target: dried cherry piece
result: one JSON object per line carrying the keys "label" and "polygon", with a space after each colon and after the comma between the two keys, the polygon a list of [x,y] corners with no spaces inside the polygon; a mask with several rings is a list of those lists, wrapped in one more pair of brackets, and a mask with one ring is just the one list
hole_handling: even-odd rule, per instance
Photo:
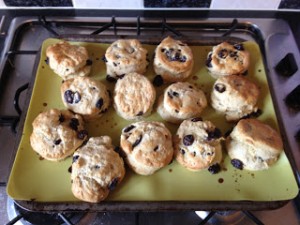
{"label": "dried cherry piece", "polygon": [[227,49],[222,49],[218,52],[218,56],[223,59],[225,59],[227,57],[228,53]]}
{"label": "dried cherry piece", "polygon": [[64,97],[66,102],[70,104],[72,104],[73,103],[74,95],[73,91],[69,90],[67,90],[66,92],[65,90]]}
{"label": "dried cherry piece", "polygon": [[212,54],[210,53],[207,58],[205,64],[206,66],[210,68],[211,66],[212,68],[211,60],[212,62]]}
{"label": "dried cherry piece", "polygon": [[208,168],[208,171],[212,174],[216,174],[220,172],[221,170],[221,168],[219,164],[217,163],[216,163],[212,165]]}
{"label": "dried cherry piece", "polygon": [[218,83],[214,85],[214,89],[220,93],[222,93],[226,91],[226,86],[223,84]]}
{"label": "dried cherry piece", "polygon": [[243,44],[236,44],[232,46],[237,50],[242,51],[244,51],[244,47]]}
{"label": "dried cherry piece", "polygon": [[61,122],[61,123],[65,121],[65,119],[63,115],[61,113],[59,117],[59,122]]}
{"label": "dried cherry piece", "polygon": [[108,189],[111,191],[115,189],[118,183],[119,179],[117,176],[116,178],[114,178],[108,186]]}
{"label": "dried cherry piece", "polygon": [[74,94],[73,100],[73,104],[74,102],[75,104],[79,102],[81,99],[81,94],[80,96],[79,92],[76,91]]}
{"label": "dried cherry piece", "polygon": [[141,134],[138,139],[132,144],[132,148],[134,148],[138,145],[139,145],[142,140],[143,136]]}
{"label": "dried cherry piece", "polygon": [[208,136],[207,139],[208,141],[209,139],[209,141],[213,139],[217,139],[221,137],[222,137],[222,131],[221,133],[220,129],[216,128],[212,131],[207,131]]}
{"label": "dried cherry piece", "polygon": [[79,155],[74,155],[72,161],[72,163],[74,163],[79,159]]}
{"label": "dried cherry piece", "polygon": [[243,170],[243,162],[238,159],[233,159],[232,158],[231,163],[234,167],[238,169]]}
{"label": "dried cherry piece", "polygon": [[89,66],[93,64],[93,61],[91,59],[87,59],[89,60],[86,60],[86,66]]}
{"label": "dried cherry piece", "polygon": [[189,146],[193,144],[194,140],[194,136],[192,135],[188,135],[184,136],[183,140],[183,144],[186,146]]}
{"label": "dried cherry piece", "polygon": [[78,130],[79,122],[77,118],[72,118],[69,124],[72,129],[77,131]]}
{"label": "dried cherry piece", "polygon": [[162,86],[164,82],[162,76],[160,75],[156,75],[153,81],[153,85],[157,87],[161,86],[161,84]]}
{"label": "dried cherry piece", "polygon": [[105,56],[106,55],[103,55],[102,60],[103,61],[106,63],[108,62]]}
{"label": "dried cherry piece", "polygon": [[58,139],[54,141],[55,146],[56,145],[59,145],[60,144],[62,140],[60,139]]}
{"label": "dried cherry piece", "polygon": [[196,118],[192,118],[191,121],[194,122],[202,121],[204,120],[200,117],[194,117]]}
{"label": "dried cherry piece", "polygon": [[117,79],[109,75],[107,75],[106,78],[107,81],[110,82],[116,82],[117,80]]}
{"label": "dried cherry piece", "polygon": [[98,109],[101,109],[104,103],[103,98],[101,98],[97,101],[96,106]]}
{"label": "dried cherry piece", "polygon": [[88,134],[87,130],[80,130],[77,135],[78,139],[79,139],[83,140]]}
{"label": "dried cherry piece", "polygon": [[130,131],[136,127],[133,125],[131,125],[127,127],[122,131],[126,133]]}

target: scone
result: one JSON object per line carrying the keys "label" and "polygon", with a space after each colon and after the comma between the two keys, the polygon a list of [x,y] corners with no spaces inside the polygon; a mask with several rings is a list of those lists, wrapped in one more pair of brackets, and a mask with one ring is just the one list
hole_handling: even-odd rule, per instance
{"label": "scone", "polygon": [[49,46],[46,50],[47,61],[51,69],[65,80],[73,77],[80,76],[86,76],[90,74],[92,61],[89,58],[88,52],[86,48],[82,46],[76,45],[72,45],[65,41],[63,41]]}
{"label": "scone", "polygon": [[221,132],[212,122],[208,121],[202,121],[202,118],[196,118],[185,120],[181,123],[174,138],[174,153],[175,157],[179,164],[191,171],[199,171],[204,169],[208,169],[212,166],[221,162],[222,158],[222,152],[221,141],[223,138]]}
{"label": "scone", "polygon": [[113,190],[121,183],[125,175],[125,169],[123,159],[115,151],[110,137],[106,136],[94,137],[89,139],[87,143],[76,151],[73,156],[71,179],[72,185],[72,192],[76,198],[88,202],[96,203],[104,200],[109,194]]}
{"label": "scone", "polygon": [[122,130],[120,141],[120,145],[125,155],[125,161],[134,172],[141,175],[150,175],[169,164],[172,161],[173,155],[172,137],[170,131],[166,128],[164,124],[160,122],[144,121],[133,123]]}
{"label": "scone", "polygon": [[257,103],[259,97],[260,91],[257,85],[246,78],[241,76],[233,75],[219,77],[215,82],[212,89],[211,96],[211,106],[216,110],[224,114],[227,121],[235,121],[258,111]]}
{"label": "scone", "polygon": [[108,109],[110,105],[110,96],[109,92],[104,84],[97,80],[93,79],[89,77],[75,77],[77,78],[72,78],[64,81],[61,86],[61,94],[62,100],[65,106],[70,110],[83,116],[84,120],[90,120],[98,118],[102,116]]}
{"label": "scone", "polygon": [[155,74],[160,75],[164,83],[168,83],[172,82],[183,81],[187,79],[190,75],[193,69],[194,62],[192,50],[190,48],[187,44],[185,44],[179,40],[176,40],[170,37],[167,37],[156,47],[155,52],[154,63],[153,63]]}
{"label": "scone", "polygon": [[116,80],[128,73],[136,72],[140,74],[144,74],[148,65],[147,56],[147,49],[143,48],[141,44],[138,40],[134,39],[121,39],[112,43],[107,49],[104,58],[105,64],[106,62],[107,78],[109,80]]}
{"label": "scone", "polygon": [[71,155],[86,139],[88,134],[84,127],[84,123],[82,117],[67,110],[50,109],[50,110],[40,113],[34,120],[32,124],[33,128],[33,131],[30,137],[30,143],[34,151],[47,160],[56,161],[62,160]]}
{"label": "scone", "polygon": [[157,111],[160,116],[165,120],[169,122],[175,123],[179,123],[186,119],[200,116],[201,112],[206,108],[207,104],[207,100],[205,95],[203,91],[194,85],[187,82],[177,82],[167,87],[164,92],[160,97],[158,101],[158,106]]}
{"label": "scone", "polygon": [[224,41],[223,43],[213,47],[212,51],[208,53],[206,62],[206,66],[211,75],[216,78],[223,76],[232,75],[237,75],[244,74],[248,69],[250,61],[250,56],[248,52],[244,49],[243,44],[235,44],[233,45]]}
{"label": "scone", "polygon": [[230,134],[226,140],[226,146],[228,154],[231,159],[231,162],[233,166],[239,169],[254,170],[262,170],[267,169],[276,162],[279,156],[283,150],[283,145],[282,140],[278,132],[272,128],[268,125],[256,119],[241,119]]}
{"label": "scone", "polygon": [[144,76],[137,73],[129,73],[123,78],[118,80],[115,86],[114,93],[114,107],[116,111],[119,115],[125,119],[130,120],[141,119],[141,118],[149,116],[152,110],[155,100],[156,96],[156,92],[154,87],[150,81]]}

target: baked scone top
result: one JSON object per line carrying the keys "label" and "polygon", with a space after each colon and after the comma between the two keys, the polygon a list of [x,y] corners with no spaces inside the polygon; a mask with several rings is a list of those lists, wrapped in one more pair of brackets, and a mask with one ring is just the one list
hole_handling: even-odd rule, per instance
{"label": "baked scone top", "polygon": [[132,124],[124,128],[122,131],[120,143],[121,147],[126,155],[125,159],[131,168],[137,173],[143,175],[149,175],[154,173],[154,172],[170,163],[173,157],[172,136],[170,132],[163,123],[159,122],[149,121],[141,121]]}
{"label": "baked scone top", "polygon": [[[88,52],[86,48],[82,46],[76,45],[72,45],[65,41],[63,41],[49,46],[46,50],[46,55],[49,59],[49,65],[51,69],[57,70],[61,74],[65,74],[65,75],[74,73],[79,69],[83,67],[87,64],[87,60],[89,59]],[[64,67],[64,71],[59,71],[63,69]]]}
{"label": "baked scone top", "polygon": [[147,55],[148,51],[142,46],[139,40],[135,39],[119,39],[111,44],[107,49],[105,55],[105,60],[107,68],[107,75],[108,75],[117,79],[125,74],[132,72],[136,72],[142,74],[146,73],[147,64],[148,66]]}
{"label": "baked scone top", "polygon": [[83,116],[85,120],[90,120],[101,117],[108,109],[110,104],[110,98],[108,90],[104,84],[100,81],[87,77],[75,77],[77,78],[72,78],[64,81],[61,86],[61,95],[63,103],[66,107],[74,112],[79,114]]}
{"label": "baked scone top", "polygon": [[191,119],[185,120],[181,123],[174,138],[174,149],[176,160],[182,165],[186,168],[192,171],[197,171],[208,168],[210,166],[221,161],[222,157],[222,150],[220,142],[223,138],[221,132],[212,122],[208,121],[202,121],[202,119],[197,117]]}
{"label": "baked scone top", "polygon": [[76,197],[84,201],[93,202],[99,202],[103,200],[108,196],[109,192],[116,188],[116,186],[120,184],[125,175],[125,169],[123,159],[114,150],[110,136],[102,136],[100,137],[93,137],[89,139],[87,143],[76,151],[73,156],[71,179],[72,183],[72,191],[75,196]]}
{"label": "baked scone top", "polygon": [[136,73],[128,73],[123,78],[118,80],[115,86],[114,93],[114,106],[118,114],[124,118],[129,120],[136,119],[147,116],[151,113],[153,105],[155,101],[156,96],[156,92],[154,87],[150,81],[143,75]]}
{"label": "baked scone top", "polygon": [[260,89],[257,85],[246,78],[242,76],[234,75],[230,75],[228,76],[223,76],[217,79],[214,84],[211,95],[211,103],[213,108],[221,112],[225,113],[227,121],[232,121],[237,120],[258,110],[257,105],[260,93]]}
{"label": "baked scone top", "polygon": [[276,154],[280,154],[283,150],[283,143],[281,138],[278,132],[270,126],[262,122],[257,119],[241,119],[238,123],[233,130],[230,135],[231,138],[239,141],[243,143],[251,145],[257,149],[263,149],[271,153]]}
{"label": "baked scone top", "polygon": [[248,52],[244,48],[242,44],[233,45],[227,42],[222,43],[213,47],[212,51],[208,53],[206,64],[207,67],[213,77],[218,78],[219,76],[232,75],[237,75],[242,74],[247,71],[250,63],[250,56]]}
{"label": "baked scone top", "polygon": [[30,137],[31,146],[34,150],[44,158],[48,160],[57,161],[61,160],[72,154],[84,141],[87,137],[87,132],[84,128],[84,123],[82,117],[67,110],[50,109],[46,111],[39,114],[34,120],[32,124],[33,128],[33,131]]}
{"label": "baked scone top", "polygon": [[179,73],[190,69],[191,65],[192,67],[194,62],[193,58],[193,54],[192,51],[188,45],[184,43],[179,40],[175,40],[169,36],[164,39],[161,42],[156,48],[155,53],[155,57],[158,63],[154,62],[157,64],[161,63],[160,64],[165,67],[169,68],[171,70],[177,71],[177,73]]}
{"label": "baked scone top", "polygon": [[153,64],[155,73],[163,78],[163,82],[167,83],[186,80],[190,75],[193,69],[194,62],[193,55],[192,51],[188,45],[184,43],[179,40],[176,40],[170,37],[166,37],[166,38],[162,40],[160,44],[156,47],[155,52],[154,60]]}
{"label": "baked scone top", "polygon": [[167,87],[164,93],[164,106],[167,111],[174,116],[178,116],[180,118],[184,118],[186,114],[187,116],[191,114],[196,115],[202,112],[203,109],[207,106],[207,102],[206,97],[203,91],[199,89],[194,85],[187,82],[177,82]]}

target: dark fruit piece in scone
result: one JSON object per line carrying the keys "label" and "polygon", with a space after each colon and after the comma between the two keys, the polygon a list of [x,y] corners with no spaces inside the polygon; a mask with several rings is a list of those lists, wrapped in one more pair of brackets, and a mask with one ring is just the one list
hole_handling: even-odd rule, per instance
{"label": "dark fruit piece in scone", "polygon": [[193,144],[194,140],[194,136],[192,135],[188,135],[184,136],[183,140],[183,144],[186,146],[189,146]]}
{"label": "dark fruit piece in scone", "polygon": [[243,170],[243,162],[237,159],[233,159],[232,158],[231,163],[234,167],[238,169]]}

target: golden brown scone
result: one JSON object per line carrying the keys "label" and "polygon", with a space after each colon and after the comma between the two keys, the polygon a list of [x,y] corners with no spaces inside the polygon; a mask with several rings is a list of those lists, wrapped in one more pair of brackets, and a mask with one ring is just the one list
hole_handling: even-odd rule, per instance
{"label": "golden brown scone", "polygon": [[211,75],[216,78],[223,76],[232,75],[239,75],[245,73],[248,69],[250,62],[250,56],[248,52],[244,49],[243,44],[237,44],[233,45],[227,42],[222,43],[213,47],[212,51],[208,53],[206,62],[206,66]]}
{"label": "golden brown scone", "polygon": [[129,73],[122,78],[118,80],[115,86],[114,93],[114,107],[117,113],[122,117],[127,120],[135,120],[143,118],[148,116],[151,114],[152,108],[156,98],[156,92],[154,87],[150,81],[143,75],[136,73]]}
{"label": "golden brown scone", "polygon": [[166,83],[175,82],[179,81],[183,81],[187,79],[190,75],[193,69],[194,62],[193,55],[192,51],[188,45],[178,40],[176,40],[170,37],[167,37],[156,47],[155,52],[154,62],[153,64],[155,73],[161,76],[165,84]]}
{"label": "golden brown scone", "polygon": [[89,77],[75,77],[77,78],[72,78],[64,81],[61,86],[61,94],[62,100],[65,106],[72,111],[81,115],[82,115],[85,120],[92,120],[101,117],[108,109],[110,105],[110,98],[108,90],[105,85],[101,82],[97,80],[93,79]]}
{"label": "golden brown scone", "polygon": [[86,139],[88,134],[84,127],[84,123],[82,117],[67,110],[50,109],[46,111],[39,114],[34,120],[32,124],[33,128],[33,131],[30,137],[30,142],[33,149],[35,151],[44,158],[48,160],[55,161],[62,160],[71,155]]}
{"label": "golden brown scone", "polygon": [[51,69],[53,69],[55,73],[62,77],[63,79],[67,79],[78,76],[86,76],[90,74],[91,68],[91,59],[90,61],[87,49],[85,47],[77,45],[72,45],[65,41],[61,41],[61,42],[51,45],[46,49],[46,55],[48,59],[48,63]]}
{"label": "golden brown scone", "polygon": [[268,125],[256,119],[241,119],[238,123],[234,128],[230,135],[227,137],[226,142],[227,151],[229,155],[232,160],[232,164],[237,168],[241,169],[243,168],[249,170],[262,170],[267,169],[276,162],[280,154],[283,150],[283,145],[282,140],[278,132],[272,128]]}
{"label": "golden brown scone", "polygon": [[162,96],[159,97],[157,111],[160,116],[165,120],[172,123],[179,123],[186,119],[194,117],[199,117],[204,109],[206,108],[207,104],[207,100],[205,95],[203,91],[192,84],[187,82],[178,82],[173,84],[172,84],[166,88]]}
{"label": "golden brown scone", "polygon": [[220,163],[222,159],[222,152],[221,141],[223,138],[221,132],[214,124],[209,121],[202,121],[202,118],[196,118],[185,120],[181,123],[174,138],[174,151],[175,157],[179,164],[192,171],[199,171],[205,169],[207,169],[211,166],[217,163]]}
{"label": "golden brown scone", "polygon": [[211,106],[218,111],[224,114],[227,121],[235,121],[258,111],[257,104],[260,92],[258,86],[244,77],[235,75],[230,75],[218,78],[215,82],[211,94]]}
{"label": "golden brown scone", "polygon": [[143,175],[150,175],[169,164],[172,161],[173,155],[172,137],[170,131],[166,128],[164,124],[160,122],[144,121],[133,123],[122,130],[120,144],[122,149],[126,156],[125,159],[126,162],[132,170],[138,174]]}
{"label": "golden brown scone", "polygon": [[96,203],[105,200],[110,192],[114,190],[121,182],[125,175],[125,169],[123,159],[114,150],[110,137],[106,136],[94,137],[89,139],[87,143],[76,151],[73,156],[71,179],[72,183],[72,192],[76,198],[88,202]]}
{"label": "golden brown scone", "polygon": [[141,43],[136,39],[121,39],[114,42],[107,48],[104,59],[106,64],[107,74],[107,78],[116,80],[128,73],[137,72],[135,73],[145,74],[148,63],[147,58],[147,53],[148,53],[146,49],[142,47]]}

